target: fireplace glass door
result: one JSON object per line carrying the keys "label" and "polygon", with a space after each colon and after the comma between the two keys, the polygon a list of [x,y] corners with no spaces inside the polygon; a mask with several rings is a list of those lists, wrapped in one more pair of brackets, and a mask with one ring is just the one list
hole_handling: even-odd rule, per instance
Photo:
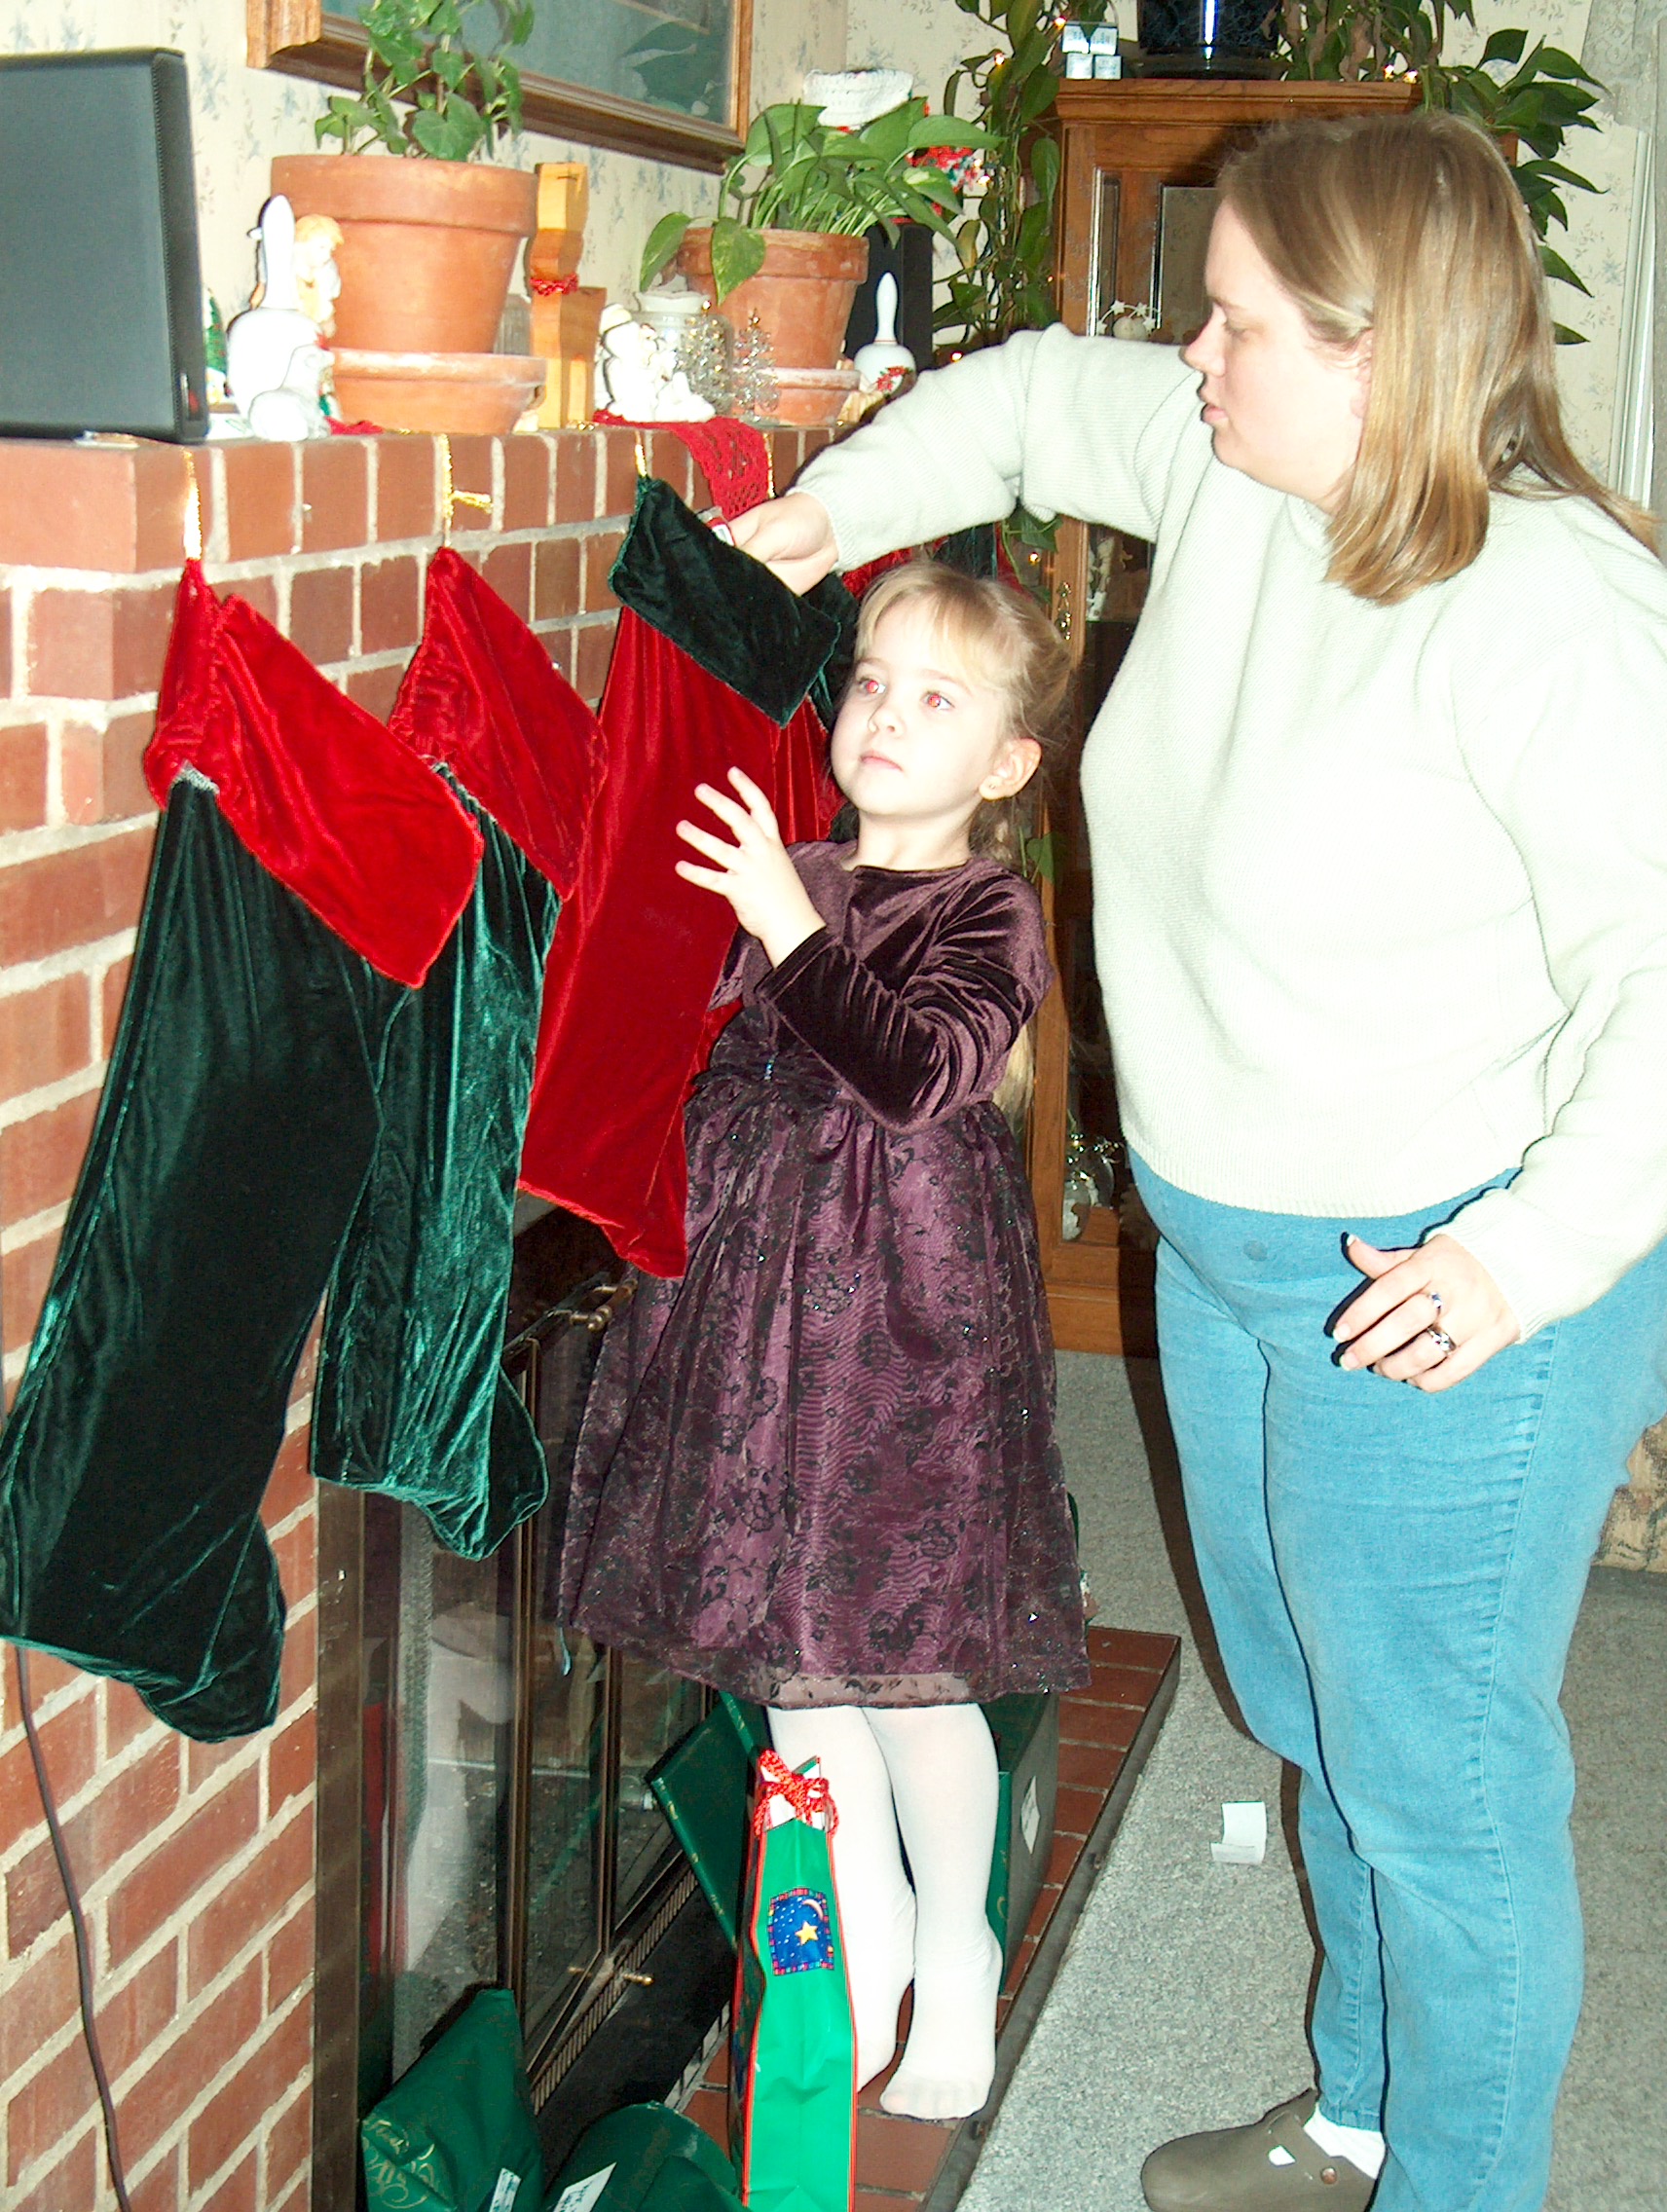
{"label": "fireplace glass door", "polygon": [[662,1669],[602,1650],[562,1624],[557,1599],[563,1503],[585,1390],[614,1296],[611,1273],[593,1276],[524,1321],[505,1355],[551,1462],[551,1499],[486,1563],[461,1561],[438,1544],[421,1513],[372,1495],[364,1499],[362,1601],[363,1722],[359,2110],[364,2111],[407,2069],[460,2001],[484,1984],[508,1986],[517,1998],[537,2102],[542,2104],[629,1988],[644,1981],[640,1964],[693,1892],[693,1877],[646,1781],[651,1767],[701,1719],[707,1694]]}

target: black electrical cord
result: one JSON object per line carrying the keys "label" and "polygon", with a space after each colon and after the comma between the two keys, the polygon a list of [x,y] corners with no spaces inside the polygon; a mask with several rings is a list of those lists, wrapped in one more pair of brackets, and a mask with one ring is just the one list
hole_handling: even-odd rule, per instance
{"label": "black electrical cord", "polygon": [[76,1960],[83,2032],[101,2108],[108,2166],[120,2212],[133,2212],[120,2157],[113,2098],[96,2033],[89,1945],[79,1895],[66,1851],[32,1711],[27,1656],[20,1644],[14,1647],[20,1710],[38,1789],[71,1922]]}

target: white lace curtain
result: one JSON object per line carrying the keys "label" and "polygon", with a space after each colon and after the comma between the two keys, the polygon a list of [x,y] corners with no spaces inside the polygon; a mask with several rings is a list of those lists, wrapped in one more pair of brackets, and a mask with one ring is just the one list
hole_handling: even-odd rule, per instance
{"label": "white lace curtain", "polygon": [[1655,258],[1653,296],[1652,361],[1654,458],[1650,504],[1658,513],[1667,512],[1667,277],[1660,258],[1667,243],[1667,0],[1592,0],[1582,56],[1585,67],[1607,87],[1618,122],[1650,135],[1654,145],[1653,181]]}

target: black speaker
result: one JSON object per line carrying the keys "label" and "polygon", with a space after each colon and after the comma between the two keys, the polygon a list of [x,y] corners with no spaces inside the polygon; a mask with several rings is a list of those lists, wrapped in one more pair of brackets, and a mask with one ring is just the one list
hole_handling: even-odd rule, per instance
{"label": "black speaker", "polygon": [[169,49],[0,57],[0,433],[60,436],[91,430],[121,431],[175,441],[200,441],[206,428],[202,296],[187,72],[183,55]]}

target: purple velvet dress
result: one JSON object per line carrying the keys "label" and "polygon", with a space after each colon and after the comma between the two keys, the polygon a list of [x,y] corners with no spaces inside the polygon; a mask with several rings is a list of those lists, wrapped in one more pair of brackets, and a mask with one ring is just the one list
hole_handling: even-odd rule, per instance
{"label": "purple velvet dress", "polygon": [[1080,1684],[1087,1677],[1079,1572],[1053,1422],[1054,1372],[1030,1197],[1008,1124],[990,1099],[1016,1036],[1045,996],[1050,971],[1038,900],[1023,880],[983,858],[944,872],[846,868],[850,847],[796,847],[793,857],[826,926],[772,971],[756,940],[740,937],[723,992],[742,1000],[687,1107],[689,1264],[682,1279],[638,1278],[635,1299],[607,1336],[578,1447],[563,1554],[564,1615],[589,1636],[741,1696],[777,1705],[944,1703]]}

